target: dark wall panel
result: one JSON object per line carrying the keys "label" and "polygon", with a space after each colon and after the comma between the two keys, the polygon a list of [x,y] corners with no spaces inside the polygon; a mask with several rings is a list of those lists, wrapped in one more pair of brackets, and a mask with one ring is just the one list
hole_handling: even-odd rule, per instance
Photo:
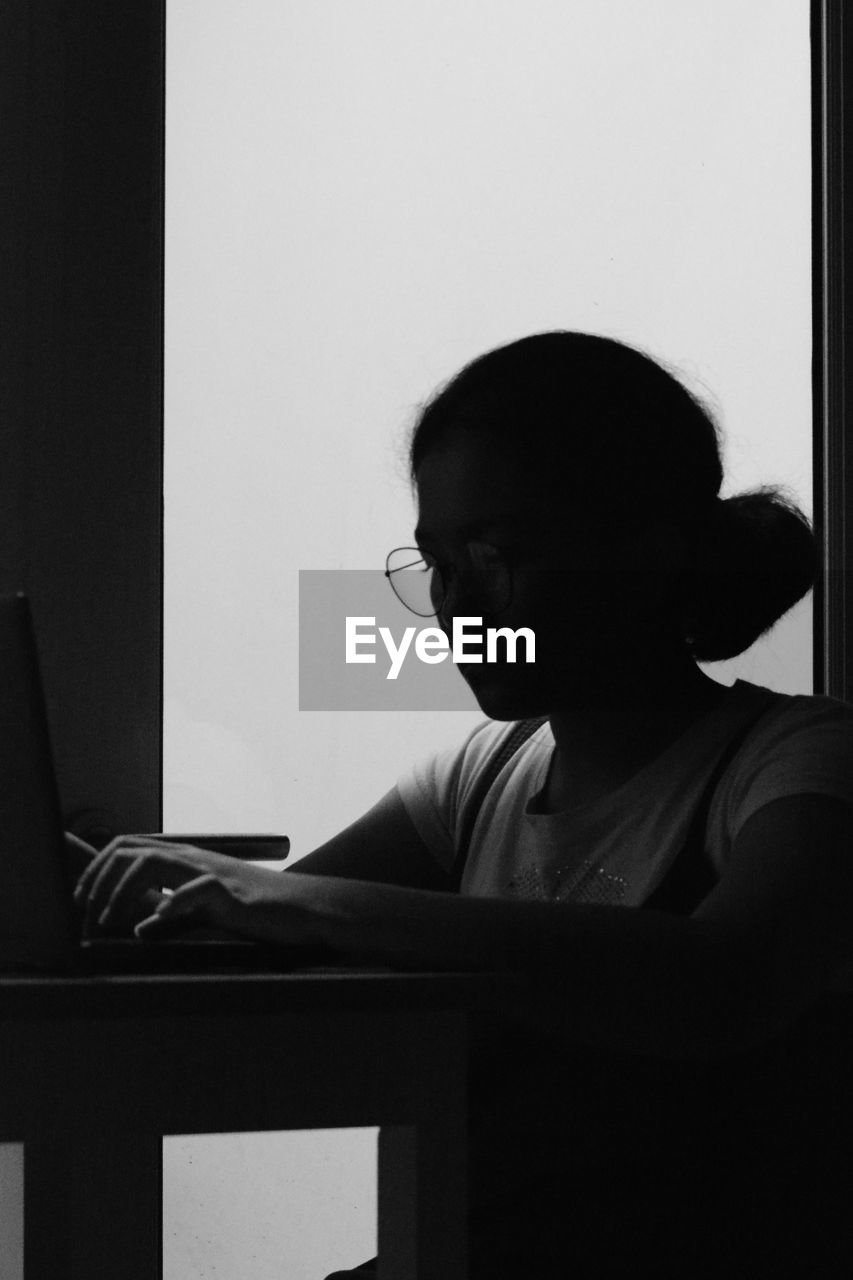
{"label": "dark wall panel", "polygon": [[161,754],[162,410],[162,334],[164,19],[162,0],[117,4],[112,0],[6,0],[0,16],[0,61],[2,65],[2,326],[2,422],[0,426],[0,587],[23,587],[31,595],[40,644],[64,810],[97,810],[117,830],[150,829],[159,826]]}

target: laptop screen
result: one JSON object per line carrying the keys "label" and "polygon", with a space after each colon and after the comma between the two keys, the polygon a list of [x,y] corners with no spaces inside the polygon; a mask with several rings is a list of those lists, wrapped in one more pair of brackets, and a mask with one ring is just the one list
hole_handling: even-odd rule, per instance
{"label": "laptop screen", "polygon": [[54,970],[69,967],[75,952],[76,932],[65,874],[64,839],[33,626],[27,598],[21,594],[0,596],[0,971]]}

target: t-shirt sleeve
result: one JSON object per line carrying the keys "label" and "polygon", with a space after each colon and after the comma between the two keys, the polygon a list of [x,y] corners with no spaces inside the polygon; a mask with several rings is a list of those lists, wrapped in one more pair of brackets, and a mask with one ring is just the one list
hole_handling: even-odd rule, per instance
{"label": "t-shirt sleeve", "polygon": [[497,729],[505,729],[506,725],[497,725],[491,720],[477,725],[462,744],[434,754],[418,762],[397,779],[396,789],[417,831],[440,865],[449,872],[454,862],[459,818],[465,800],[489,753]]}
{"label": "t-shirt sleeve", "polygon": [[806,793],[829,795],[853,806],[853,707],[836,699],[803,697],[795,699],[789,708],[775,718],[767,733],[756,741],[749,763],[733,789],[730,804],[729,831],[732,842],[750,817],[765,805],[776,799]]}

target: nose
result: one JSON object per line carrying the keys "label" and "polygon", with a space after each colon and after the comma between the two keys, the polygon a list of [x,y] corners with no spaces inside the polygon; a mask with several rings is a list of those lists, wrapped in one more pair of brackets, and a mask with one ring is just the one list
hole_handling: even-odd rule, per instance
{"label": "nose", "polygon": [[447,593],[440,609],[436,615],[439,626],[450,637],[454,617],[474,617],[480,619],[483,627],[496,626],[501,625],[501,615],[494,612],[490,605],[483,587],[474,574],[468,575],[463,574],[457,576],[448,588]]}
{"label": "nose", "polygon": [[482,612],[482,600],[478,601],[477,584],[474,576],[463,572],[456,572],[446,586],[443,602],[437,616],[442,626],[449,629],[454,616],[480,616]]}

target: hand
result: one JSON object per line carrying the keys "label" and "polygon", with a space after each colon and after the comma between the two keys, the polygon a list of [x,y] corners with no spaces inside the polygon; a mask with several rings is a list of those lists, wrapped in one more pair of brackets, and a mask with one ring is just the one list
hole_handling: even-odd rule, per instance
{"label": "hand", "polygon": [[135,836],[119,837],[93,859],[80,878],[74,895],[77,904],[85,907],[84,931],[136,932],[139,937],[173,932],[182,925],[205,925],[275,944],[326,942],[322,911],[316,910],[316,877],[288,875],[194,846]]}
{"label": "hand", "polygon": [[330,913],[323,909],[323,891],[329,887],[320,877],[294,876],[226,857],[227,865],[184,882],[170,894],[163,895],[152,914],[137,923],[134,931],[138,937],[156,936],[187,924],[214,927],[274,945],[335,945]]}
{"label": "hand", "polygon": [[176,888],[217,871],[225,872],[236,862],[232,858],[188,845],[154,839],[121,835],[99,853],[94,852],[78,881],[74,894],[75,902],[84,909],[83,933],[89,935],[100,930],[127,933],[139,922],[156,911]]}

